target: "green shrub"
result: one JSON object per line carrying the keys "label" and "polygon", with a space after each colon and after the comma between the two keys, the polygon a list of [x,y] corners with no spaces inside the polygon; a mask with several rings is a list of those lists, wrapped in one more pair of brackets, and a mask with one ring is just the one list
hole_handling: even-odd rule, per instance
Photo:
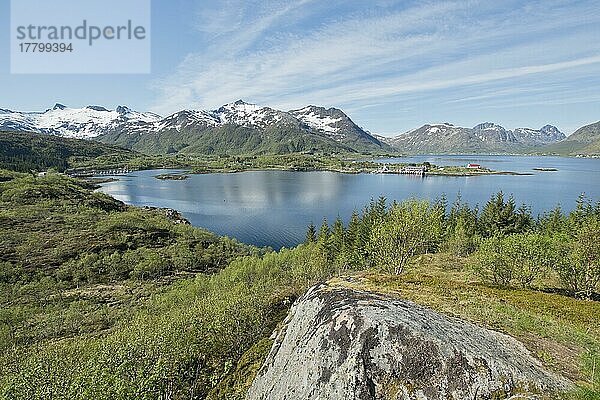
{"label": "green shrub", "polygon": [[[256,359],[241,358],[245,353],[263,338],[269,337],[278,323],[283,320],[291,303],[309,286],[336,273],[335,269],[320,256],[320,251],[315,244],[267,254],[263,257],[245,257],[237,259],[219,273],[211,276],[200,275],[194,279],[180,282],[163,294],[155,297],[131,319],[124,320],[105,335],[38,343],[6,353],[0,359],[0,397],[22,399],[66,398],[73,399],[156,398],[164,397],[183,398],[205,398],[211,390],[223,382],[220,391],[230,384],[238,391],[236,383],[225,379],[232,373],[256,369],[268,347],[268,343],[262,345]],[[75,331],[83,328],[78,322],[82,311],[82,303],[74,303],[65,315],[65,320]]]}
{"label": "green shrub", "polygon": [[589,299],[597,288],[600,281],[600,222],[596,216],[588,216],[579,223],[572,239],[565,235],[560,236],[557,240],[559,252],[555,269],[564,285],[581,297]]}
{"label": "green shrub", "polygon": [[537,233],[527,233],[523,234],[515,234],[504,237],[497,236],[483,240],[476,255],[476,271],[485,281],[507,286],[515,281],[523,287],[530,287],[534,280],[543,277],[556,263],[557,254],[553,249],[553,241],[545,235]]}
{"label": "green shrub", "polygon": [[480,244],[479,249],[475,255],[475,261],[474,268],[476,273],[481,277],[484,282],[507,286],[514,280],[514,270],[509,266],[504,258],[502,239],[498,235],[484,240]]}
{"label": "green shrub", "polygon": [[425,201],[410,200],[402,203],[393,204],[388,212],[380,223],[375,224],[371,233],[368,249],[373,265],[389,273],[400,274],[414,255],[424,253],[435,248],[441,240],[443,211]]}

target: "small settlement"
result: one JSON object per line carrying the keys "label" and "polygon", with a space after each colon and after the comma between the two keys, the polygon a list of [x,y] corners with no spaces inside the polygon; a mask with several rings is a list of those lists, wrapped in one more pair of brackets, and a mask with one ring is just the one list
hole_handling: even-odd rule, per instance
{"label": "small settlement", "polygon": [[425,176],[427,169],[426,165],[416,166],[412,166],[410,165],[404,166],[399,169],[392,169],[386,164],[384,165],[372,173],[385,174],[407,174],[412,175]]}

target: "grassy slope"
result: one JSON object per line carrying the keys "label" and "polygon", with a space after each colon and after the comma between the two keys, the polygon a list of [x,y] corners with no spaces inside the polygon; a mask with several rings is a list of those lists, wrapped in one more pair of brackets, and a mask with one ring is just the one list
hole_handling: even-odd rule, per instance
{"label": "grassy slope", "polygon": [[[563,155],[592,155],[596,155],[600,154],[600,139],[593,142],[582,142],[575,140],[568,140],[557,143],[551,146],[542,148],[545,153],[553,153]],[[537,149],[538,153],[541,149]]]}
{"label": "grassy slope", "polygon": [[[348,273],[327,262],[318,246],[312,245],[274,253],[236,258],[239,254],[251,254],[250,250],[189,226],[174,225],[158,212],[148,212],[125,206],[103,195],[93,194],[76,181],[58,176],[35,178],[4,172],[0,176],[13,181],[0,183],[2,310],[0,316],[0,398],[94,398],[98,399],[175,397],[242,399],[270,346],[269,335],[283,319],[292,301],[315,282]],[[600,342],[600,304],[533,290],[514,290],[486,286],[470,275],[469,260],[439,254],[417,258],[407,274],[397,277],[370,271],[353,274],[353,285],[364,289],[396,294],[447,313],[518,337],[548,366],[579,382],[588,392],[587,396],[573,394],[572,398],[586,399],[599,398],[600,375],[598,371]],[[157,275],[140,279],[136,267],[152,266],[153,254],[170,261]],[[100,264],[81,263],[81,253],[102,255]],[[216,274],[197,274],[199,263],[216,272],[219,266],[228,266]],[[146,256],[132,264],[124,263],[142,247]],[[88,269],[84,277],[74,276]],[[125,270],[110,270],[126,265]]]}
{"label": "grassy slope", "polygon": [[105,162],[122,163],[137,155],[134,152],[118,147],[87,140],[69,139],[55,136],[31,133],[15,132],[0,132],[0,168],[26,172],[30,170],[46,170],[50,168],[54,168],[61,171],[78,164],[96,160]]}
{"label": "grassy slope", "polygon": [[[180,282],[163,294],[155,295],[130,318],[121,320],[110,330],[98,335],[80,335],[60,340],[43,341],[5,354],[0,360],[0,397],[40,399],[53,392],[57,398],[90,398],[103,399],[126,398],[155,398],[162,394],[172,393],[177,398],[203,398],[221,382],[227,380],[230,373],[247,361],[254,372],[264,356],[268,343],[258,344],[259,350],[253,345],[269,335],[279,322],[283,319],[291,302],[308,285],[333,273],[310,260],[318,259],[310,249],[269,254],[262,259],[248,258],[234,262],[221,273],[211,276],[200,275],[193,279]],[[227,392],[240,398],[253,377],[246,375],[247,382],[235,382]],[[246,352],[254,346],[256,356]]]}
{"label": "grassy slope", "polygon": [[173,224],[160,210],[151,211],[128,207],[108,196],[90,191],[90,187],[83,182],[52,174],[42,178],[0,170],[0,294],[0,349],[27,345],[36,342],[99,332],[109,329],[123,317],[131,315],[149,296],[160,292],[171,283],[197,273],[221,268],[238,255],[254,254],[256,249],[190,226]]}

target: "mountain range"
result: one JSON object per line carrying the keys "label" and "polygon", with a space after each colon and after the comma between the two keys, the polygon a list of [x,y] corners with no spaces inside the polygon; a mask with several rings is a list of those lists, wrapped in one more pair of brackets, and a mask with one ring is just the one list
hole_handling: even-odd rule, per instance
{"label": "mountain range", "polygon": [[387,138],[386,142],[396,148],[408,153],[471,153],[494,152],[516,152],[536,148],[563,140],[567,137],[557,128],[551,125],[546,125],[539,129],[521,128],[510,130],[491,122],[485,122],[471,128],[456,126],[450,123],[428,124],[416,129],[408,131],[392,138]]}
{"label": "mountain range", "polygon": [[83,139],[93,139],[107,144],[116,145],[150,154],[180,153],[227,154],[314,152],[341,153],[477,153],[553,152],[564,153],[580,150],[585,154],[589,151],[598,152],[593,135],[599,128],[593,124],[568,138],[555,126],[545,125],[539,129],[521,128],[510,130],[492,122],[484,122],[471,128],[456,126],[449,123],[428,124],[390,138],[372,134],[355,123],[342,110],[311,105],[298,109],[286,111],[251,104],[239,100],[212,110],[183,110],[165,117],[149,112],[138,112],[122,105],[112,111],[100,106],[89,106],[82,108],[71,108],[58,104],[43,112],[22,112],[0,109],[0,131],[23,131]]}
{"label": "mountain range", "polygon": [[58,104],[42,113],[17,112],[0,108],[0,130],[35,132],[73,138],[95,139],[99,141],[153,154],[182,152],[187,153],[285,153],[307,151],[346,152],[392,152],[391,147],[363,130],[339,109],[308,106],[298,110],[282,111],[267,107],[262,107],[239,100],[214,110],[183,110],[165,117],[150,113],[136,112],[122,105],[111,111],[98,105],[75,109]]}
{"label": "mountain range", "polygon": [[131,110],[123,105],[112,111],[100,106],[88,106],[84,108],[69,108],[57,102],[54,107],[43,112],[22,112],[0,109],[0,130],[9,131],[24,131],[48,134],[70,138],[87,139],[93,138],[126,125],[132,130],[160,120],[161,116],[151,113],[142,113]]}

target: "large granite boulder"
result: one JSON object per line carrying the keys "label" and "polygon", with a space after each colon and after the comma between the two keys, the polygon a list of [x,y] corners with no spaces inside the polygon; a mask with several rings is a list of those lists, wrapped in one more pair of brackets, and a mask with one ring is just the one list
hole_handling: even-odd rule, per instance
{"label": "large granite boulder", "polygon": [[346,288],[322,284],[310,289],[292,308],[265,363],[255,379],[247,396],[248,400],[311,399],[327,400],[332,399],[496,399],[506,398],[533,399],[542,398],[571,388],[570,382],[543,369],[520,342],[506,335],[486,329],[464,321],[447,317],[409,301]]}

